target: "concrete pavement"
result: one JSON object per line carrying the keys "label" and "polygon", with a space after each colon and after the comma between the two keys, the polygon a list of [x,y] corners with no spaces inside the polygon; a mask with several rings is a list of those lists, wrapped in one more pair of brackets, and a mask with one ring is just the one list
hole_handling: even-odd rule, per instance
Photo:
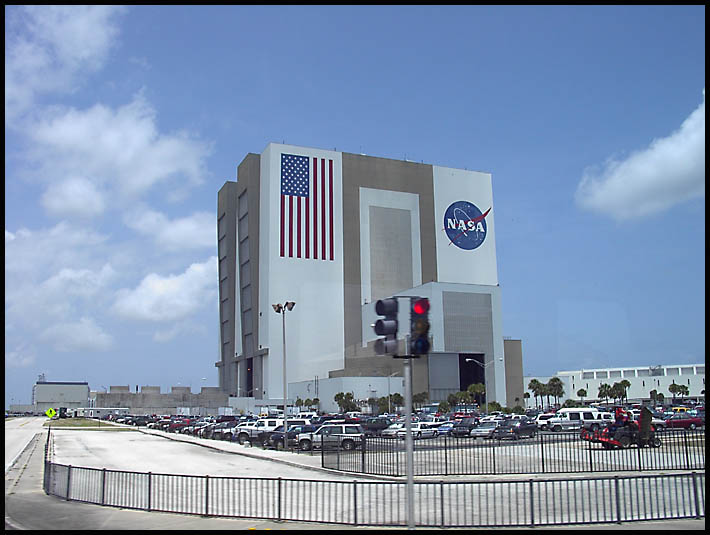
{"label": "concrete pavement", "polygon": [[[46,433],[38,433],[6,473],[5,486],[5,524],[7,529],[59,530],[90,529],[186,529],[308,529],[407,529],[328,524],[205,517],[199,516],[139,511],[74,502],[46,495],[42,489],[44,444],[46,440]],[[272,459],[276,463],[294,463],[309,470],[320,470],[320,456],[299,455],[295,456],[284,452],[277,452],[212,441],[206,441],[200,445],[236,454]],[[699,520],[683,520],[640,522],[617,524],[561,527],[556,529],[601,529],[605,527],[629,529],[705,529],[705,521],[703,517]],[[192,441],[191,437],[172,435],[169,439]]]}

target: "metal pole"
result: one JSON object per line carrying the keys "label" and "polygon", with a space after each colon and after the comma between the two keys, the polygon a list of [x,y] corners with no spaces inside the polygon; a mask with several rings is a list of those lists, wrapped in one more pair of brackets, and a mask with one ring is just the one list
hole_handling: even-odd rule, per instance
{"label": "metal pole", "polygon": [[285,325],[285,320],[286,306],[283,307],[282,314],[282,318],[283,350],[283,384],[284,406],[284,440],[286,444],[288,428],[287,423],[287,387],[286,364],[286,348]]}
{"label": "metal pole", "polygon": [[407,509],[408,529],[414,529],[414,515],[413,462],[413,442],[411,425],[412,411],[412,389],[411,358],[404,358],[405,389],[405,420],[406,460],[407,482]]}

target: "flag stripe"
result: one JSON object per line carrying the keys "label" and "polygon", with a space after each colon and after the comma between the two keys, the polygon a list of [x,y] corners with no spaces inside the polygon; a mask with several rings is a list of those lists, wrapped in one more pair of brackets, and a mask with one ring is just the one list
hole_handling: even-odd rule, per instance
{"label": "flag stripe", "polygon": [[333,160],[329,160],[329,211],[330,215],[329,226],[329,239],[330,255],[329,259],[332,261],[334,258],[334,250],[333,227]]}
{"label": "flag stripe", "polygon": [[325,210],[326,206],[325,195],[325,159],[321,159],[321,195],[322,199],[321,204],[321,230],[322,228],[321,238],[322,252],[321,259],[326,259],[326,246],[325,239],[326,229]]}
{"label": "flag stripe", "polygon": [[280,239],[280,252],[281,256],[284,256],[284,237],[285,215],[285,199],[284,195],[281,195],[281,216]]}
{"label": "flag stripe", "polygon": [[299,197],[297,200],[297,257],[301,259],[301,202]]}
{"label": "flag stripe", "polygon": [[313,258],[316,259],[318,258],[318,207],[317,174],[317,158],[313,158],[313,201],[314,199],[313,208]]}
{"label": "flag stripe", "polygon": [[310,233],[309,224],[309,198],[306,198],[305,201],[305,258],[310,258],[310,254],[309,245],[310,240],[309,231]]}

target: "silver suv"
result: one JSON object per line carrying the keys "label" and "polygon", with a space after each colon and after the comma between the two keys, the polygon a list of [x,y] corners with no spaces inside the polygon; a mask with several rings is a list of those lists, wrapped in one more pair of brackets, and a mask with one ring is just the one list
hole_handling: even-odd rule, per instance
{"label": "silver suv", "polygon": [[330,448],[340,447],[344,450],[352,450],[360,445],[364,434],[364,429],[358,424],[326,424],[317,429],[316,431],[308,433],[302,433],[298,435],[298,442],[299,448],[303,451],[308,451],[312,449],[323,447]]}

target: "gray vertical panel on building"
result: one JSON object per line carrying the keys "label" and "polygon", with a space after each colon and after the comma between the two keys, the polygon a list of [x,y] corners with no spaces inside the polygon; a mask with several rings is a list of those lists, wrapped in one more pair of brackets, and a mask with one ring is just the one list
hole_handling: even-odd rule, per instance
{"label": "gray vertical panel on building", "polygon": [[444,346],[446,352],[477,352],[484,353],[489,356],[493,354],[491,294],[480,293],[448,292],[444,291],[443,295],[444,329]]}
{"label": "gray vertical panel on building", "polygon": [[429,389],[432,395],[432,399],[446,399],[446,396],[441,395],[441,391],[459,391],[460,382],[458,368],[458,363],[459,357],[458,353],[431,353],[429,356],[428,366],[429,378]]}
{"label": "gray vertical panel on building", "polygon": [[407,210],[374,206],[369,206],[370,228],[371,286],[373,300],[391,296],[397,292],[413,287],[412,266],[411,213]]}

